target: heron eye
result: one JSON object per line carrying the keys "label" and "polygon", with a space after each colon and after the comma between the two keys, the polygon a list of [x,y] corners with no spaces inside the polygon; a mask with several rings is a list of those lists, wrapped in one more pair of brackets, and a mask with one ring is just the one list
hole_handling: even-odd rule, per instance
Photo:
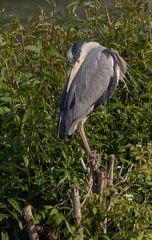
{"label": "heron eye", "polygon": [[73,57],[72,59],[71,56],[68,60],[70,65],[72,64],[73,65],[75,61]]}

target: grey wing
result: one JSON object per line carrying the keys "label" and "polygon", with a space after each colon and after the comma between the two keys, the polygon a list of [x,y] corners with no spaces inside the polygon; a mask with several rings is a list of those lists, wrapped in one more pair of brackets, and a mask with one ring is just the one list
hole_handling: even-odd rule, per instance
{"label": "grey wing", "polygon": [[102,47],[98,47],[91,50],[79,70],[66,95],[66,100],[64,103],[64,109],[62,112],[61,122],[63,127],[62,132],[66,131],[65,135],[71,135],[76,128],[79,121],[87,116],[93,109],[107,100],[112,94],[117,84],[119,77],[116,71],[118,64],[115,57],[114,52]]}
{"label": "grey wing", "polygon": [[75,90],[75,94],[76,104],[74,105],[73,112],[74,119],[80,118],[87,115],[93,108],[95,104],[99,99],[106,91],[110,82],[111,77],[112,77],[114,72],[113,69],[113,58],[109,56],[105,55],[104,50],[101,48],[95,48],[90,52],[82,66],[77,74],[77,75],[72,85],[76,85]]}
{"label": "grey wing", "polygon": [[70,73],[66,81],[64,88],[60,97],[60,111],[58,119],[57,128],[57,137],[62,138],[66,137],[68,134],[68,126],[70,126],[69,122],[70,116],[69,118],[70,113],[69,111],[69,107],[68,105],[72,103],[72,100],[74,96],[74,90],[75,86],[72,87],[74,88],[71,88],[70,92],[67,92],[67,88],[70,78]]}

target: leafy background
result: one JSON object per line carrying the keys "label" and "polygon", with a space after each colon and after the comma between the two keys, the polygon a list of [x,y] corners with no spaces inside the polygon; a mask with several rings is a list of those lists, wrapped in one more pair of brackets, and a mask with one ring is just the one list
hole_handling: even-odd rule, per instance
{"label": "leafy background", "polygon": [[[61,16],[56,9],[55,2],[50,2],[50,15],[46,16],[42,9],[38,19],[33,22],[29,21],[25,26],[21,26],[19,19],[15,18],[9,23],[0,25],[0,152],[0,227],[2,240],[13,239],[28,239],[28,235],[22,212],[23,208],[28,204],[32,204],[35,224],[46,225],[58,230],[62,239],[77,239],[72,213],[72,206],[70,198],[70,184],[77,184],[80,189],[81,201],[87,199],[82,209],[82,225],[84,229],[84,239],[147,240],[152,239],[152,194],[151,190],[152,182],[152,85],[151,76],[152,71],[151,64],[152,55],[151,28],[151,16],[148,8],[147,1],[115,1],[115,7],[111,8],[99,0],[93,1],[76,1],[68,5],[65,12],[65,16]],[[56,137],[56,130],[58,113],[59,97],[69,70],[66,58],[67,50],[79,39],[96,41],[109,48],[116,49],[129,65],[129,72],[126,82],[128,89],[121,82],[112,98],[89,117],[86,126],[87,133],[91,147],[101,154],[103,162],[101,167],[106,170],[111,153],[116,156],[114,172],[114,181],[121,180],[128,173],[128,180],[117,186],[106,189],[101,196],[95,195],[90,198],[86,199],[88,188],[85,174],[80,164],[79,158],[82,157],[87,162],[82,142],[77,132],[70,138],[60,142]],[[104,233],[103,222],[108,217],[107,233]],[[80,7],[85,15],[80,19],[77,14]],[[122,167],[122,176],[118,175]],[[111,205],[109,212],[106,208]],[[133,171],[127,171],[131,167]],[[127,195],[131,194],[131,200]]]}

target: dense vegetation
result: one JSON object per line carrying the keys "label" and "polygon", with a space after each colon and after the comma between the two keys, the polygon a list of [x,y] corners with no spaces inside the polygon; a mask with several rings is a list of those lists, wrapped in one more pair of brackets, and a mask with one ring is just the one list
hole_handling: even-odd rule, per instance
{"label": "dense vegetation", "polygon": [[[17,18],[13,19],[10,23],[0,25],[0,121],[0,224],[1,240],[7,240],[28,239],[28,234],[22,211],[27,204],[32,204],[35,224],[46,226],[57,230],[60,234],[61,239],[76,239],[76,230],[74,226],[70,196],[70,187],[73,183],[80,187],[81,203],[86,199],[82,209],[82,224],[84,231],[84,239],[147,240],[152,239],[152,194],[151,190],[152,184],[152,83],[151,75],[152,71],[151,61],[152,57],[150,23],[150,15],[146,1],[116,1],[114,9],[109,7],[97,0],[92,3],[88,1],[78,1],[68,6],[66,18],[57,13],[55,4],[51,3],[50,8],[50,16],[46,16],[42,10],[38,19],[33,22],[29,21],[23,28]],[[122,180],[122,183],[114,187],[105,189],[101,196],[95,194],[89,198],[86,197],[88,190],[85,174],[79,160],[81,156],[87,162],[82,142],[77,132],[72,138],[60,142],[56,137],[56,128],[57,124],[59,96],[69,70],[66,59],[67,50],[79,39],[92,40],[99,42],[106,47],[116,49],[129,65],[130,74],[128,74],[126,82],[128,89],[121,82],[112,99],[91,115],[86,125],[87,134],[92,148],[97,150],[102,156],[102,167],[106,170],[111,153],[115,155],[114,181]],[[77,11],[80,6],[85,14],[81,20],[77,15]],[[108,221],[107,234],[104,230],[104,220],[107,216]],[[121,168],[122,173],[119,177]]]}

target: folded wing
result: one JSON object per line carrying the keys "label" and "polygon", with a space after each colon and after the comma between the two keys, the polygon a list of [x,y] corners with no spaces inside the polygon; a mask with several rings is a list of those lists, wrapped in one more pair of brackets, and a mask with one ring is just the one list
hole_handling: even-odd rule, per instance
{"label": "folded wing", "polygon": [[73,133],[77,127],[77,125],[81,120],[86,118],[89,113],[96,107],[105,102],[112,94],[118,83],[119,79],[123,78],[126,71],[126,66],[125,61],[121,58],[117,52],[111,51],[101,46],[102,47],[97,47],[91,50],[83,62],[77,73],[70,86],[70,88],[68,84],[70,77],[70,75],[68,79],[65,86],[61,97],[60,110],[60,114],[58,124],[58,136],[63,139],[65,136],[73,134]]}

